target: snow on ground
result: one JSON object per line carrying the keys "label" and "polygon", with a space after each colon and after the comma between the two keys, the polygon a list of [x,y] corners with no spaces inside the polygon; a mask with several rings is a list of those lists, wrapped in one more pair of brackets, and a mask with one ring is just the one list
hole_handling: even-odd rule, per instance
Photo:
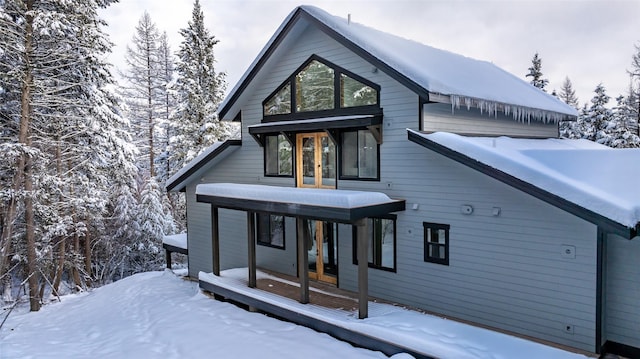
{"label": "snow on ground", "polygon": [[[201,293],[196,282],[183,280],[167,269],[163,272],[150,272],[135,275],[87,293],[64,296],[61,303],[48,304],[39,312],[29,313],[25,307],[13,312],[0,330],[0,358],[206,358],[300,358],[304,352],[304,358],[386,358],[382,353],[354,347],[346,343],[304,327],[270,318],[261,314],[249,312],[227,303],[217,301]],[[441,358],[585,358],[583,356],[502,334],[439,318],[388,306],[382,315],[362,321],[351,320],[368,332],[387,335],[389,339],[420,342],[422,346],[436,348]],[[406,354],[397,354],[394,359],[412,358]],[[304,310],[313,310],[310,305]]]}
{"label": "snow on ground", "polygon": [[302,352],[305,358],[326,358],[338,356],[344,358],[384,358],[384,354],[358,348],[303,327],[273,319],[261,314],[251,313],[230,304],[214,300],[201,293],[196,282],[184,281],[168,270],[164,272],[149,272],[132,276],[84,294],[64,296],[62,302],[45,306],[40,312],[32,313],[14,311],[0,330],[0,358],[182,358],[300,358]]}

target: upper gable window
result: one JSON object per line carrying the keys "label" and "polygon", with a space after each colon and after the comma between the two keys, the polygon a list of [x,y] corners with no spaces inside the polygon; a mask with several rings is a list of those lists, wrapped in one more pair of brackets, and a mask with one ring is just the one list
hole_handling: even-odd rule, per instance
{"label": "upper gable window", "polygon": [[269,100],[265,102],[264,107],[264,114],[269,115],[286,114],[291,113],[291,88],[290,84],[286,84],[286,85],[272,96]]}
{"label": "upper gable window", "polygon": [[349,107],[373,105],[377,104],[377,91],[371,87],[344,74],[341,74],[340,84],[341,90],[341,97],[340,95],[341,102],[340,106],[344,108]]}
{"label": "upper gable window", "polygon": [[263,116],[294,117],[298,113],[319,112],[333,114],[332,112],[338,112],[342,109],[377,106],[379,105],[379,86],[349,71],[313,55],[275,91],[263,102]]}
{"label": "upper gable window", "polygon": [[295,76],[296,94],[296,112],[303,112],[334,109],[334,70],[328,66],[314,59]]}

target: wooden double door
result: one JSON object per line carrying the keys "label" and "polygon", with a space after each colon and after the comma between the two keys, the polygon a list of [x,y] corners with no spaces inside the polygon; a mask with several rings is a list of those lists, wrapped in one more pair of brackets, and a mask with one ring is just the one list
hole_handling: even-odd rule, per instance
{"label": "wooden double door", "polygon": [[[337,169],[336,162],[336,146],[325,132],[296,134],[296,187],[319,188],[331,190],[336,188]],[[337,246],[337,228],[336,223],[305,219],[303,223],[305,240],[307,241],[309,268],[309,277],[321,281],[336,284],[337,280],[338,269]]]}

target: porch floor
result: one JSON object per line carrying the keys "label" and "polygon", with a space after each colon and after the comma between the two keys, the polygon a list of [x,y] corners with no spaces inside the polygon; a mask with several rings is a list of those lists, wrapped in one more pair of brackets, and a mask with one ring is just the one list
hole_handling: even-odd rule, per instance
{"label": "porch floor", "polygon": [[399,353],[407,353],[416,358],[476,358],[517,357],[523,353],[530,353],[531,357],[548,358],[587,358],[586,353],[578,353],[475,326],[407,309],[400,306],[370,298],[369,305],[369,318],[358,320],[358,305],[355,293],[339,289],[333,286],[311,281],[309,291],[309,304],[299,304],[300,290],[296,278],[257,271],[257,288],[248,288],[247,283],[247,268],[240,268],[223,271],[220,276],[201,272],[199,276],[200,287],[216,296],[237,302],[258,310],[330,335],[358,346],[380,351],[389,356]]}

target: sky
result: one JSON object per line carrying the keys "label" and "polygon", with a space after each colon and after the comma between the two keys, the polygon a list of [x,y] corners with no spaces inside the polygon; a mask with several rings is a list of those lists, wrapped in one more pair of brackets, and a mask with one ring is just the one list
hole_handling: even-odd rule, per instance
{"label": "sky", "polygon": [[[201,0],[206,27],[220,41],[215,48],[217,71],[227,72],[228,91],[233,87],[288,14],[300,4],[317,6],[334,15],[346,18],[350,14],[353,21],[442,49],[477,59],[489,61],[524,80],[534,54],[538,53],[542,60],[542,72],[549,81],[548,92],[560,89],[565,78],[569,76],[581,104],[590,100],[597,85],[602,83],[612,98],[628,91],[632,56],[640,42],[640,0],[555,0],[529,1],[519,0],[305,0]],[[123,69],[125,49],[131,42],[135,27],[146,9],[160,31],[166,31],[173,51],[178,51],[182,38],[177,31],[188,26],[194,0],[121,0],[99,14],[109,23],[107,31],[115,45],[110,61],[119,69]]]}
{"label": "sky", "polygon": [[[28,313],[28,303],[14,310],[0,329],[0,355],[3,359],[34,358],[154,358],[162,359],[185,358],[261,358],[265,359],[322,358],[388,358],[381,352],[358,348],[329,336],[295,324],[278,320],[259,313],[252,313],[228,303],[217,301],[199,291],[197,281],[183,280],[170,271],[140,273],[85,293],[62,296],[60,301],[45,306],[38,312]],[[246,287],[247,268],[223,271],[220,277],[204,276],[219,281],[218,285],[231,285],[256,297],[311,317],[322,317],[335,325],[382,338],[443,359],[504,359],[520,357],[525,352],[529,358],[560,359],[587,359],[585,355],[578,354],[508,335],[434,316],[421,314],[388,304],[369,302],[369,318],[362,320],[356,319],[354,312],[338,310],[330,311]],[[404,353],[394,354],[390,359],[409,359],[414,357]],[[258,278],[278,279],[259,272]]]}

